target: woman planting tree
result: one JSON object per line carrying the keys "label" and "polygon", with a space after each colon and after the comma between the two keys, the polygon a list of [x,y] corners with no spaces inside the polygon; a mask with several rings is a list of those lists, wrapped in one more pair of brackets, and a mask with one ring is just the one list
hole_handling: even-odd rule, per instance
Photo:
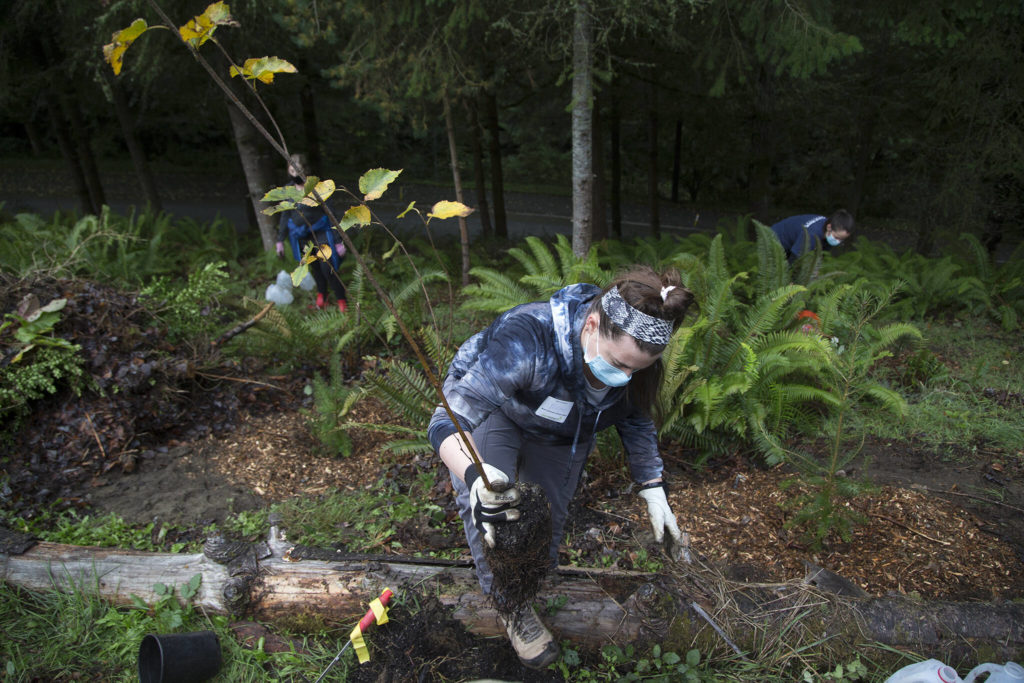
{"label": "woman planting tree", "polygon": [[[451,363],[442,391],[483,466],[485,477],[480,476],[455,425],[443,407],[435,410],[427,435],[450,472],[481,589],[491,594],[494,575],[485,557],[483,544],[495,547],[495,523],[519,520],[520,493],[512,484],[516,480],[540,485],[550,504],[552,529],[548,554],[554,567],[569,507],[598,431],[615,425],[627,452],[632,476],[646,500],[656,542],[667,540],[670,554],[675,560],[683,556],[683,537],[665,494],[655,427],[650,415],[662,374],[660,357],[693,298],[674,270],[659,274],[647,266],[633,266],[603,291],[593,284],[574,284],[555,293],[549,301],[524,304],[502,314],[490,327],[466,340]],[[529,603],[504,620],[510,640],[524,666],[542,669],[557,658],[558,646]]]}

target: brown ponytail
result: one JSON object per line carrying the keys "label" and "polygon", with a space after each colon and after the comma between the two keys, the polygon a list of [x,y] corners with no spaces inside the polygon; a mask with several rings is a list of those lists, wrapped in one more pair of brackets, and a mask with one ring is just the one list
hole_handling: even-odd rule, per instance
{"label": "brown ponytail", "polygon": [[[683,286],[678,272],[673,268],[660,273],[645,265],[635,265],[619,275],[603,290],[602,295],[616,285],[620,294],[629,305],[647,315],[671,322],[673,331],[680,325],[693,299],[692,293]],[[629,400],[650,415],[655,402],[663,371],[660,357],[654,364],[634,374],[628,386]],[[590,311],[598,313],[600,333],[616,339],[626,333],[615,325],[605,313],[601,304],[601,297],[596,297]],[[646,353],[653,355],[662,353],[666,346],[635,339],[638,348]]]}

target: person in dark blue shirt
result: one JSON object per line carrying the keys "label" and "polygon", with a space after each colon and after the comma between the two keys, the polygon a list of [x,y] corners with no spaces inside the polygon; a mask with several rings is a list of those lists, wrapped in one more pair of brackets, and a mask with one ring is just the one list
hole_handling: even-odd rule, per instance
{"label": "person in dark blue shirt", "polygon": [[[328,215],[321,206],[307,206],[300,204],[296,208],[281,213],[276,244],[277,256],[284,256],[285,239],[290,241],[292,253],[296,261],[300,261],[307,246],[312,242],[323,248],[322,256],[310,264],[309,271],[313,278],[317,289],[316,308],[325,309],[329,288],[334,295],[339,312],[347,312],[346,290],[340,278],[338,270],[346,252],[346,248],[337,229],[332,225]],[[304,186],[308,165],[303,154],[292,154],[288,166],[289,182],[298,187]],[[338,217],[344,212],[329,198],[327,203]]]}
{"label": "person in dark blue shirt", "polygon": [[853,216],[846,210],[839,208],[830,218],[820,214],[805,214],[788,217],[772,225],[771,228],[779,240],[786,253],[789,262],[793,262],[803,254],[814,249],[817,243],[826,251],[842,243],[852,234],[854,223]]}

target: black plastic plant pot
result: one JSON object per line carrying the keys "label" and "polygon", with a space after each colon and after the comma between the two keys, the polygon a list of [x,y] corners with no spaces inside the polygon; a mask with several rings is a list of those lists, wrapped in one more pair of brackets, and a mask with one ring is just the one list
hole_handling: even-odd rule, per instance
{"label": "black plastic plant pot", "polygon": [[138,668],[140,683],[199,683],[209,679],[216,675],[221,665],[221,652],[218,637],[214,631],[201,631],[196,632],[173,634],[146,634],[139,647]]}

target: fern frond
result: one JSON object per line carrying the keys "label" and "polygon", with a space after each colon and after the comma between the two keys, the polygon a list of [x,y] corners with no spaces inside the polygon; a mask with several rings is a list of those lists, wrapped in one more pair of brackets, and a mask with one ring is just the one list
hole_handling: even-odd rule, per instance
{"label": "fern frond", "polygon": [[502,313],[518,305],[534,300],[531,294],[510,277],[493,269],[480,267],[470,269],[470,274],[481,283],[462,288],[466,299],[459,309],[464,310],[497,313]]}
{"label": "fern frond", "polygon": [[777,237],[769,227],[757,220],[752,220],[757,232],[757,241],[758,271],[756,291],[757,295],[764,295],[778,290],[789,283],[789,268],[784,251]]}

